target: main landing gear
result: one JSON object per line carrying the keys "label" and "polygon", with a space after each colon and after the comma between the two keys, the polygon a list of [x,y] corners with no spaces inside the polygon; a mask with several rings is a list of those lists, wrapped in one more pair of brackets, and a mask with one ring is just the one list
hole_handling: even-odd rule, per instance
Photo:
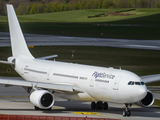
{"label": "main landing gear", "polygon": [[102,101],[98,101],[97,103],[93,102],[91,104],[91,109],[92,109],[103,110],[101,109],[107,110],[108,108],[108,103],[106,102],[103,103]]}
{"label": "main landing gear", "polygon": [[124,104],[125,110],[123,111],[123,115],[124,117],[129,116],[131,116],[131,111],[128,109],[133,105],[131,104]]}
{"label": "main landing gear", "polygon": [[[108,108],[108,103],[106,102],[103,103],[102,101],[97,101],[97,104],[96,102],[92,102],[91,105],[91,109],[102,110],[102,109],[107,110]],[[131,116],[131,111],[128,109],[133,105],[131,104],[124,104],[125,110],[123,111],[123,115],[124,117],[129,116],[127,117]]]}

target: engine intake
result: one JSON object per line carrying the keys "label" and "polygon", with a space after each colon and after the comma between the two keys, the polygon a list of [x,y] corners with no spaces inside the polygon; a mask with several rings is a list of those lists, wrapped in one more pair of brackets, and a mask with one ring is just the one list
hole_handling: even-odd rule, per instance
{"label": "engine intake", "polygon": [[33,104],[39,108],[44,109],[48,109],[52,107],[54,103],[55,99],[54,101],[54,97],[52,93],[46,90],[35,90],[37,91],[33,91],[30,96],[30,100],[32,104]]}
{"label": "engine intake", "polygon": [[138,105],[144,107],[150,107],[154,102],[154,97],[152,92],[148,90],[147,91],[147,95],[144,97],[146,98],[144,98],[140,101],[136,103]]}

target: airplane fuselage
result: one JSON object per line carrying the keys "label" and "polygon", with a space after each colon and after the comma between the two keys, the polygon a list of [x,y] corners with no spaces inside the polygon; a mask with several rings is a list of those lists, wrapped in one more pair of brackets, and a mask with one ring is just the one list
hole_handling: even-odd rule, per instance
{"label": "airplane fuselage", "polygon": [[[15,60],[15,69],[25,80],[29,81],[49,83],[75,85],[79,87],[84,90],[84,93],[72,94],[67,93],[69,94],[58,93],[58,96],[63,98],[72,100],[89,101],[96,101],[100,100],[103,101],[107,101],[119,103],[133,103],[143,99],[146,95],[147,94],[147,90],[145,85],[141,85],[142,80],[137,75],[131,72],[125,70],[109,68],[92,66],[61,62],[54,61],[44,60],[33,59],[33,60],[26,58],[22,56]],[[135,81],[133,82],[141,83],[138,85],[129,85],[127,84],[131,81]]]}

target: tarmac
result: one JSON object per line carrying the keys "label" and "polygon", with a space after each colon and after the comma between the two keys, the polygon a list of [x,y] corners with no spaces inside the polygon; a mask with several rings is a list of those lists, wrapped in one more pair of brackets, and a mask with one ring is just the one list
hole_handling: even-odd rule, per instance
{"label": "tarmac", "polygon": [[[136,120],[134,119],[141,120],[159,120],[160,116],[160,107],[154,106],[148,108],[144,108],[134,105],[131,108],[132,115],[129,117],[124,117],[122,116],[122,112],[124,109],[122,104],[119,104],[109,103],[109,109],[107,110],[91,110],[90,106],[90,102],[72,101],[68,101],[64,99],[58,98],[56,97],[55,103],[53,107],[52,106],[52,111],[35,111],[34,109],[34,105],[29,101],[28,94],[22,87],[17,86],[7,87],[7,89],[4,85],[0,85],[0,114],[22,115],[36,115],[55,116],[61,116],[80,117],[84,117],[103,118],[123,119],[124,120]],[[157,96],[157,98],[160,97],[160,96]]]}
{"label": "tarmac", "polygon": [[[46,46],[47,44],[48,46],[55,45],[60,45],[58,46],[65,45],[65,46],[68,45],[87,46],[100,46],[111,47],[128,48],[143,49],[156,50],[160,50],[160,40],[143,40],[125,39],[120,39],[102,38],[84,37],[80,37],[64,36],[50,35],[32,34],[24,34],[26,41],[28,45],[38,46],[42,45]],[[10,38],[9,33],[5,32],[0,32],[0,47],[10,46]]]}

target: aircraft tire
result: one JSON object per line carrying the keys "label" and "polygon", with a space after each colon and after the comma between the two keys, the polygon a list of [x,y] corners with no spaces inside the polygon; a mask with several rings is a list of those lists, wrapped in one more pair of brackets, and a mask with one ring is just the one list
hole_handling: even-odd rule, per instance
{"label": "aircraft tire", "polygon": [[96,109],[96,103],[95,102],[91,102],[91,109]]}
{"label": "aircraft tire", "polygon": [[124,117],[129,116],[127,117],[131,116],[131,111],[129,110],[126,111],[126,110],[123,111],[123,115]]}
{"label": "aircraft tire", "polygon": [[108,110],[108,103],[106,102],[103,103],[104,110]]}
{"label": "aircraft tire", "polygon": [[126,117],[126,111],[124,109],[123,113],[123,116]]}
{"label": "aircraft tire", "polygon": [[125,112],[127,113],[126,114],[128,117],[131,116],[131,111],[129,110]]}
{"label": "aircraft tire", "polygon": [[39,110],[41,109],[36,106],[34,106],[35,110]]}
{"label": "aircraft tire", "polygon": [[99,110],[103,109],[102,108],[102,104],[104,104],[100,101],[98,101],[96,105],[96,109]]}

